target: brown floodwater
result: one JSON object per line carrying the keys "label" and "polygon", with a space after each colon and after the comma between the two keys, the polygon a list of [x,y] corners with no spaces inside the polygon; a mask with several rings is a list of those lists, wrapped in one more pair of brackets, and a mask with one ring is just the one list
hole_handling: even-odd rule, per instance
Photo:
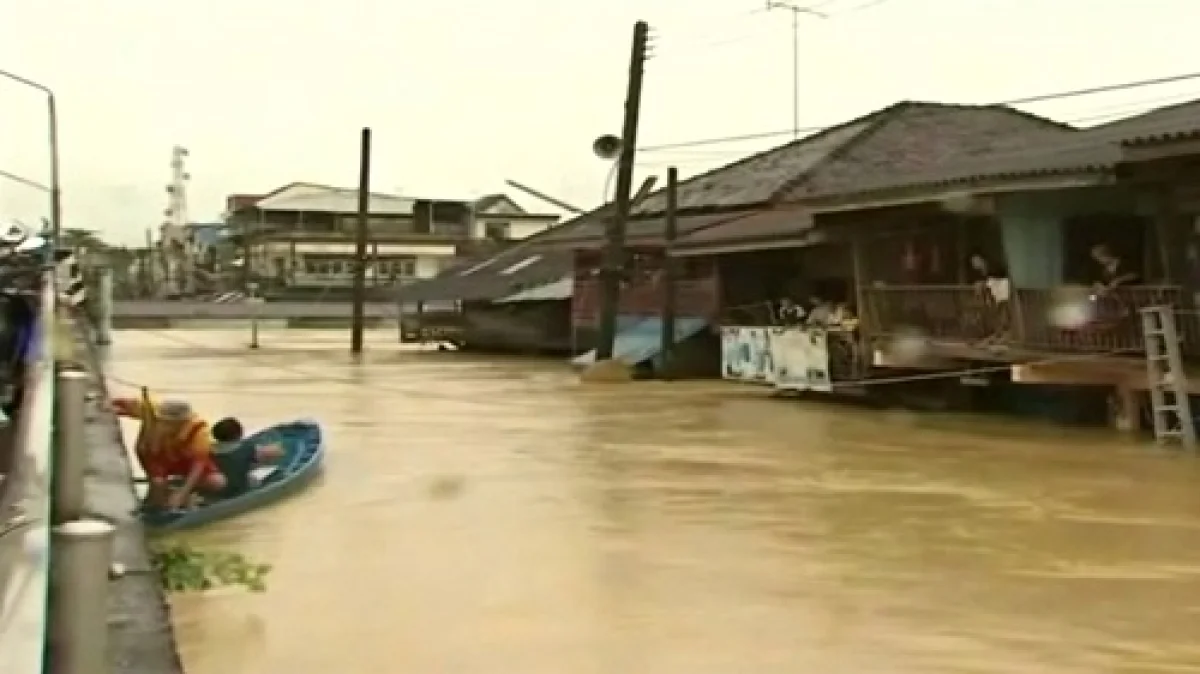
{"label": "brown floodwater", "polygon": [[330,440],[325,476],[308,491],[285,503],[187,535],[195,544],[235,550],[274,565],[265,594],[225,590],[173,599],[178,639],[189,674],[288,674],[383,671],[458,674],[690,674],[1114,672],[1122,674],[1200,672],[1200,460],[1091,432],[994,419],[883,412],[768,398],[764,390],[718,382],[582,385],[562,363],[408,350],[395,343],[395,332],[371,335],[365,359],[353,362],[340,332],[267,332],[260,351],[247,351],[245,332],[119,332],[110,372],[125,383],[146,384],[161,395],[187,397],[207,415],[238,414],[253,427],[305,415],[321,419]]}

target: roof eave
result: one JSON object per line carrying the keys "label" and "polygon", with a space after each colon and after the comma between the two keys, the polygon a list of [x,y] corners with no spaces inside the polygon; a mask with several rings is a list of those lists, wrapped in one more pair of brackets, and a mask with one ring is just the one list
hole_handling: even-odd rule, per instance
{"label": "roof eave", "polygon": [[801,232],[726,239],[701,243],[689,244],[682,243],[668,252],[673,257],[694,257],[791,248],[800,248],[819,244],[826,241],[826,233],[813,229]]}
{"label": "roof eave", "polygon": [[1122,158],[1128,162],[1143,162],[1177,158],[1191,155],[1200,156],[1200,135],[1193,134],[1182,136],[1138,139],[1122,144]]}
{"label": "roof eave", "polygon": [[842,194],[804,200],[805,205],[815,214],[836,213],[935,202],[967,193],[978,194],[997,194],[1032,191],[1048,191],[1110,184],[1115,180],[1111,167],[1096,166],[1069,170],[977,176],[927,183],[919,183],[849,194]]}

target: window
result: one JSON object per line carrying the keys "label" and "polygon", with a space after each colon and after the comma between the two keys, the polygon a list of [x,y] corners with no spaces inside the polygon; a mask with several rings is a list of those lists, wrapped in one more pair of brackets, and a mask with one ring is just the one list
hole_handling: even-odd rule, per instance
{"label": "window", "polygon": [[484,238],[495,241],[508,241],[511,237],[511,223],[507,222],[493,222],[489,221],[484,223]]}
{"label": "window", "polygon": [[353,267],[351,260],[343,258],[304,257],[303,272],[307,274],[321,276],[335,276],[348,275],[352,273]]}
{"label": "window", "polygon": [[392,279],[401,278],[410,278],[416,276],[416,262],[415,258],[407,257],[400,257],[396,258],[382,258],[375,261],[374,266],[375,274],[377,278],[388,278]]}

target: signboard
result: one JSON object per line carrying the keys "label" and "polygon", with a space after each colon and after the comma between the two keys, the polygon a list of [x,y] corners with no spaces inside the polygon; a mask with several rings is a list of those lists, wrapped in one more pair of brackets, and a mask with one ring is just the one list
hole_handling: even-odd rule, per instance
{"label": "signboard", "polygon": [[722,347],[722,368],[723,378],[733,380],[763,383],[773,383],[775,368],[771,350],[771,328],[761,327],[723,327],[721,331]]}
{"label": "signboard", "polygon": [[404,317],[401,321],[401,342],[414,343],[444,341],[453,341],[463,338],[465,331],[464,327],[460,322],[448,320],[436,321],[422,321],[414,317]]}
{"label": "signboard", "polygon": [[827,334],[824,330],[795,327],[780,329],[773,334],[771,340],[772,354],[775,365],[775,386],[781,390],[832,392],[829,361]]}

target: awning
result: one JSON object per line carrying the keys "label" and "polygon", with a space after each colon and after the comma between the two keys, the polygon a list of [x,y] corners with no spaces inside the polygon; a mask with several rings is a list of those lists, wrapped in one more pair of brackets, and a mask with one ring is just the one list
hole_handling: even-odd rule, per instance
{"label": "awning", "polygon": [[[619,332],[616,336],[613,351],[614,358],[632,366],[654,359],[660,354],[662,342],[663,324],[661,318],[647,318]],[[676,343],[680,343],[702,331],[709,322],[706,318],[680,317],[675,320],[675,331]],[[585,366],[595,362],[596,350],[572,358],[572,365]]]}
{"label": "awning", "polygon": [[567,275],[553,282],[520,291],[511,295],[495,300],[496,303],[509,303],[539,301],[547,301],[568,299],[573,296],[574,282],[573,275]]}

